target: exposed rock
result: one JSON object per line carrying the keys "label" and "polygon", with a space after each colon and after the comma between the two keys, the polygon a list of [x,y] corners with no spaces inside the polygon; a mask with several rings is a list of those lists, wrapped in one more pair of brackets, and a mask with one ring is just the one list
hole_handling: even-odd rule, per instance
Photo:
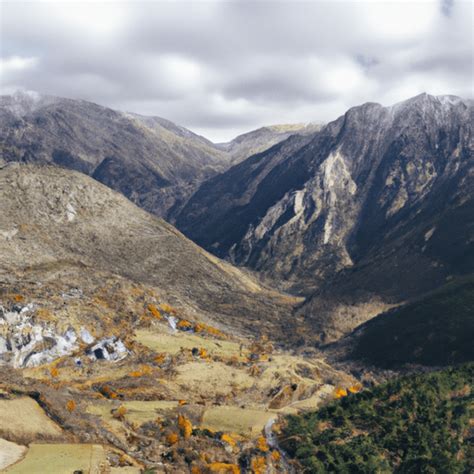
{"label": "exposed rock", "polygon": [[[437,287],[450,275],[470,272],[474,266],[474,171],[472,125],[473,104],[456,97],[423,94],[391,107],[370,103],[349,110],[346,114],[311,136],[293,136],[264,152],[254,156],[202,184],[177,218],[177,227],[197,243],[220,257],[256,270],[282,288],[313,296],[301,312],[307,317],[306,324],[314,322],[314,330],[328,340],[369,318],[358,310],[364,306],[382,306],[397,303]],[[336,312],[349,313],[343,320]],[[331,329],[323,334],[328,321]]]}

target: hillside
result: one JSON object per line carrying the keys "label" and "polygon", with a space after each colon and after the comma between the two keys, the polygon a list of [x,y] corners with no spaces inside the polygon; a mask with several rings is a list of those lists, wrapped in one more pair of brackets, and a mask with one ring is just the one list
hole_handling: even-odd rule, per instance
{"label": "hillside", "polygon": [[214,257],[198,247],[165,222],[140,209],[121,195],[80,173],[49,166],[18,165],[14,164],[0,169],[0,274],[3,281],[13,278],[12,269],[17,273],[17,278],[31,278],[48,279],[48,269],[55,273],[62,271],[63,267],[72,272],[76,272],[78,280],[82,281],[97,272],[116,274],[131,280],[159,287],[161,294],[168,302],[194,314],[201,314],[234,327],[237,331],[274,331],[279,334],[287,324],[282,316],[292,309],[293,300],[264,288],[251,276]]}
{"label": "hillside", "polygon": [[10,164],[0,169],[0,406],[0,471],[15,474],[33,472],[40,463],[60,474],[79,471],[137,474],[147,469],[175,473],[263,472],[266,468],[279,472],[289,472],[277,446],[273,446],[273,424],[283,415],[319,406],[325,399],[332,397],[336,386],[351,386],[355,378],[329,365],[315,349],[301,355],[284,349],[300,336],[290,317],[295,299],[263,288],[253,277],[206,253],[162,220],[143,211],[117,193],[79,172],[48,166]]}
{"label": "hillside", "polygon": [[470,364],[437,372],[401,378],[360,393],[347,395],[315,412],[289,418],[283,428],[280,438],[281,445],[295,462],[297,472],[402,472],[469,472],[473,469],[472,430],[469,421],[472,416],[474,381],[474,366]]}
{"label": "hillside", "polygon": [[425,293],[443,284],[449,276],[469,273],[473,267],[474,167],[472,133],[472,104],[456,97],[423,94],[391,107],[370,103],[355,107],[311,136],[294,136],[204,182],[182,210],[176,221],[177,227],[198,244],[222,258],[257,271],[265,278],[290,291],[308,296],[308,302],[300,311],[323,341],[333,340],[390,306]]}
{"label": "hillside", "polygon": [[387,368],[398,368],[406,364],[419,364],[431,366],[451,365],[474,360],[474,348],[472,342],[474,338],[474,278],[451,283],[418,301],[394,309],[371,320],[356,331],[352,340],[354,347],[350,357],[361,359],[370,364]]}

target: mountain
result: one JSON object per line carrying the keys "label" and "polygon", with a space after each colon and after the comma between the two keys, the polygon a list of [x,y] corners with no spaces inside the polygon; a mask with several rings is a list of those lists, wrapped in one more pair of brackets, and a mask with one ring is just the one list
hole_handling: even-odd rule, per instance
{"label": "mountain", "polygon": [[216,145],[221,149],[226,151],[230,157],[230,162],[234,165],[241,162],[247,158],[263,151],[295,134],[302,135],[311,134],[323,127],[321,124],[312,123],[308,124],[286,124],[267,126],[254,130],[238,136],[228,143],[223,143]]}
{"label": "mountain", "polygon": [[12,279],[45,281],[52,274],[71,273],[76,275],[78,284],[102,272],[158,288],[162,298],[187,314],[198,314],[202,317],[233,327],[236,332],[258,333],[272,331],[276,336],[286,323],[283,317],[290,310],[294,300],[262,287],[251,275],[241,271],[205,252],[164,221],[140,209],[124,197],[81,173],[50,166],[11,164],[0,169],[0,279],[6,281]]}
{"label": "mountain", "polygon": [[226,157],[211,142],[166,120],[156,117],[147,117],[119,112],[89,102],[25,93],[17,93],[12,96],[1,96],[0,101],[0,128],[1,158],[5,161],[16,161],[38,163],[50,163],[80,171],[89,175],[120,192],[142,207],[158,215],[165,216],[174,205],[179,205],[200,181],[226,168]]}
{"label": "mountain", "polygon": [[124,195],[144,209],[157,215],[171,220],[202,181],[229,168],[232,160],[243,159],[248,151],[264,149],[279,140],[285,139],[292,130],[301,130],[303,126],[268,127],[252,134],[244,139],[239,138],[229,144],[217,146],[206,139],[166,119],[116,111],[87,101],[67,99],[30,92],[18,92],[12,95],[0,97],[0,162],[19,161],[29,163],[49,163],[83,172]]}
{"label": "mountain", "polygon": [[472,272],[474,265],[474,171],[472,125],[473,104],[453,96],[432,96],[423,94],[390,107],[369,103],[351,109],[344,115],[312,135],[294,136],[204,182],[182,210],[176,220],[177,227],[195,242],[220,257],[255,270],[281,287],[308,296],[308,301],[301,309],[301,314],[323,341],[333,339],[387,308],[440,286],[448,276]]}
{"label": "mountain", "polygon": [[406,364],[418,364],[430,366],[439,366],[457,364],[474,360],[474,349],[472,343],[474,336],[474,276],[450,283],[421,299],[393,309],[370,320],[355,331],[350,341],[350,357],[363,360],[374,366],[396,369]]}

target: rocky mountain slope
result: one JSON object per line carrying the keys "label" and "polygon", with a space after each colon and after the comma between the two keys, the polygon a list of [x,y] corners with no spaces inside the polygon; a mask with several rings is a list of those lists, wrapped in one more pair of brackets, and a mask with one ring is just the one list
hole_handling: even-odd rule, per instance
{"label": "rocky mountain slope", "polygon": [[307,135],[315,132],[322,128],[322,124],[311,123],[307,124],[285,124],[268,126],[260,128],[238,136],[228,143],[223,143],[216,145],[221,149],[226,151],[230,156],[230,161],[232,165],[238,164],[247,158],[263,151],[295,134],[302,135]]}
{"label": "rocky mountain slope", "polygon": [[31,163],[49,163],[83,172],[123,194],[138,205],[148,211],[171,220],[202,181],[227,169],[233,160],[242,160],[255,151],[264,149],[298,130],[309,130],[303,126],[267,127],[223,145],[218,146],[186,129],[165,119],[121,112],[84,101],[68,99],[28,92],[18,92],[13,95],[0,97],[0,162],[17,161]]}
{"label": "rocky mountain slope", "polygon": [[0,275],[2,280],[8,280],[16,272],[24,272],[24,277],[46,279],[49,271],[57,273],[65,269],[76,272],[80,280],[95,272],[105,272],[158,287],[163,298],[170,303],[191,314],[199,314],[242,330],[255,328],[253,321],[260,321],[263,325],[258,329],[284,324],[283,315],[290,310],[294,300],[264,288],[250,275],[237,269],[202,250],[165,222],[138,208],[124,197],[81,173],[49,166],[11,164],[0,170]]}
{"label": "rocky mountain slope", "polygon": [[329,339],[351,329],[391,305],[430,290],[442,284],[449,275],[471,272],[474,267],[474,169],[472,127],[473,104],[456,97],[421,95],[390,107],[369,103],[355,108],[311,136],[294,136],[206,181],[191,199],[177,218],[177,227],[201,246],[237,264],[250,267],[285,288],[311,296],[301,311],[316,332]]}

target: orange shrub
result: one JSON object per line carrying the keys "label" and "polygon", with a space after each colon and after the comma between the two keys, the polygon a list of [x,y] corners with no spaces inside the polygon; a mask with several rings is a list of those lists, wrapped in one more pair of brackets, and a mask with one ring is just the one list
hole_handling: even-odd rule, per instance
{"label": "orange shrub", "polygon": [[59,376],[59,371],[56,367],[52,367],[50,370],[50,373],[51,377],[55,378]]}
{"label": "orange shrub", "polygon": [[166,440],[169,445],[173,445],[176,444],[179,440],[179,436],[177,433],[173,432],[167,435]]}
{"label": "orange shrub", "polygon": [[165,353],[161,353],[161,354],[156,355],[154,359],[155,363],[160,364],[164,363],[167,355]]}
{"label": "orange shrub", "polygon": [[267,442],[264,436],[261,436],[257,438],[257,443],[256,441],[257,449],[258,449],[263,452],[267,452],[269,449]]}
{"label": "orange shrub", "polygon": [[170,314],[175,315],[177,314],[177,310],[171,306],[165,303],[161,303],[160,306],[161,309],[165,312]]}
{"label": "orange shrub", "polygon": [[362,389],[361,385],[357,384],[356,385],[350,386],[348,389],[349,392],[352,393],[358,393]]}
{"label": "orange shrub", "polygon": [[191,436],[192,432],[192,425],[189,419],[183,415],[179,414],[181,415],[178,415],[178,425],[180,429],[181,433],[185,439],[189,438]]}
{"label": "orange shrub", "polygon": [[339,387],[338,389],[337,387],[334,393],[335,398],[338,399],[347,396],[347,390],[343,388]]}
{"label": "orange shrub", "polygon": [[68,411],[72,413],[76,408],[76,402],[73,400],[69,400],[66,404],[66,408]]}
{"label": "orange shrub", "polygon": [[113,417],[120,420],[123,420],[125,415],[126,414],[128,410],[127,409],[124,405],[122,405],[117,408],[117,409],[113,411]]}
{"label": "orange shrub", "polygon": [[236,464],[232,464],[217,462],[213,462],[207,466],[210,472],[220,474],[240,474],[240,469]]}
{"label": "orange shrub", "polygon": [[261,456],[257,456],[252,459],[251,463],[251,467],[253,474],[264,474],[266,471],[266,462],[265,457]]}
{"label": "orange shrub", "polygon": [[153,369],[151,366],[147,365],[143,365],[141,368],[135,371],[130,372],[130,373],[127,374],[132,377],[141,377],[147,375],[151,375],[153,371]]}
{"label": "orange shrub", "polygon": [[203,323],[196,323],[193,328],[196,333],[205,332],[211,335],[216,336],[221,338],[225,338],[225,334],[221,331],[209,325],[207,325]]}
{"label": "orange shrub", "polygon": [[236,441],[231,435],[223,433],[220,440],[230,445],[231,447],[235,447],[236,445]]}
{"label": "orange shrub", "polygon": [[25,299],[24,298],[23,296],[19,294],[15,294],[13,297],[13,300],[16,302],[21,302]]}
{"label": "orange shrub", "polygon": [[276,462],[280,461],[281,457],[281,455],[279,451],[277,450],[273,450],[271,454],[272,460]]}
{"label": "orange shrub", "polygon": [[147,308],[153,317],[159,320],[162,320],[163,318],[161,314],[157,308],[154,304],[148,304]]}
{"label": "orange shrub", "polygon": [[100,393],[107,398],[114,399],[118,398],[118,394],[109,387],[110,386],[105,385],[100,388]]}
{"label": "orange shrub", "polygon": [[177,328],[182,330],[189,329],[193,327],[192,323],[189,322],[189,321],[182,319],[177,324]]}

